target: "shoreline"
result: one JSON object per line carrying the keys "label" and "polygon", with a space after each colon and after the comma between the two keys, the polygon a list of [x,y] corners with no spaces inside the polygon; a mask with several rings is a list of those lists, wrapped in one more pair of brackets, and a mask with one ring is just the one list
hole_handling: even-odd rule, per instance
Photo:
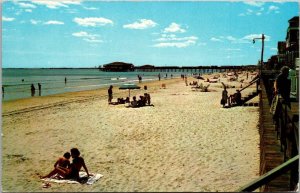
{"label": "shoreline", "polygon": [[[40,106],[44,106],[51,105],[49,106],[58,105],[61,103],[65,103],[66,101],[71,100],[74,102],[91,99],[103,98],[107,97],[107,90],[109,85],[106,87],[95,89],[80,91],[68,92],[50,95],[18,99],[6,101],[2,101],[2,115],[28,108]],[[139,91],[144,90],[143,88],[146,84],[148,88],[145,92],[154,91],[159,88],[161,84],[165,83],[166,84],[175,83],[182,79],[177,77],[172,79],[161,79],[161,81],[156,80],[141,82],[143,83],[135,83],[142,88],[138,90],[132,90],[131,93],[136,93]],[[113,91],[114,101],[119,97],[125,97],[121,94],[128,92],[127,90],[119,90],[118,87],[114,87]],[[42,105],[34,105],[37,103]],[[155,86],[152,89],[151,86]]]}
{"label": "shoreline", "polygon": [[[220,102],[222,88],[221,83],[212,83],[209,88],[210,92],[204,92],[194,91],[180,78],[168,80],[156,81],[149,83],[141,83],[141,90],[133,90],[131,97],[145,92],[142,85],[146,84],[148,88],[147,92],[151,94],[151,102],[155,105],[138,108],[127,108],[123,105],[108,105],[106,89],[79,92],[21,100],[8,104],[4,104],[6,113],[13,112],[8,116],[2,116],[3,121],[2,136],[2,158],[3,162],[2,173],[2,189],[6,191],[22,191],[57,192],[68,191],[72,192],[137,191],[233,191],[259,176],[259,137],[258,128],[259,114],[258,107],[237,107],[225,109],[221,107]],[[73,147],[77,147],[81,152],[90,173],[100,173],[105,176],[91,186],[52,183],[49,189],[42,189],[42,183],[37,174],[45,175],[53,166],[54,161],[66,151]],[[114,88],[114,102],[119,97],[128,97],[128,91]],[[231,85],[239,85],[239,82],[226,82]],[[162,83],[166,83],[166,89],[160,89]],[[227,92],[232,93],[236,88],[229,88]],[[188,83],[198,79],[189,77]],[[207,85],[202,79],[198,81]]]}

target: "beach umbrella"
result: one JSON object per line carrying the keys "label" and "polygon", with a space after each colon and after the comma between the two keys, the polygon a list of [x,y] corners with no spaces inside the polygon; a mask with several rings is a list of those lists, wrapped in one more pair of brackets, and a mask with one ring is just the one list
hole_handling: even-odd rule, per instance
{"label": "beach umbrella", "polygon": [[129,99],[130,97],[130,90],[135,89],[140,89],[140,86],[137,85],[133,83],[127,83],[122,85],[118,88],[122,90],[123,88],[123,90],[128,89],[129,91]]}

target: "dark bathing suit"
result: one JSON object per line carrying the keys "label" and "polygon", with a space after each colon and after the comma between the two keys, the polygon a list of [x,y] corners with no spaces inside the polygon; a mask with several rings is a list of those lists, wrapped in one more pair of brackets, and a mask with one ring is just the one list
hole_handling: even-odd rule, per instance
{"label": "dark bathing suit", "polygon": [[73,162],[71,165],[70,170],[71,170],[69,174],[67,174],[65,178],[68,179],[73,179],[78,180],[79,176],[79,172],[78,170],[74,165],[74,163],[78,162],[78,159],[76,158],[74,158],[72,162]]}
{"label": "dark bathing suit", "polygon": [[70,173],[67,174],[65,178],[68,179],[73,179],[77,180],[79,171],[78,172],[77,168],[75,168],[71,163],[71,166]]}

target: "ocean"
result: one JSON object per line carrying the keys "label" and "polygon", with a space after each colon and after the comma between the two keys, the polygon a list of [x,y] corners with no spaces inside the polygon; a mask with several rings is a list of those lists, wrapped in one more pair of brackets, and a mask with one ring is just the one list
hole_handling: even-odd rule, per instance
{"label": "ocean", "polygon": [[[34,96],[38,98],[39,94],[43,96],[68,92],[87,90],[91,90],[100,88],[109,87],[109,85],[116,85],[118,86],[130,82],[138,82],[138,78],[137,75],[141,75],[144,81],[149,81],[158,80],[158,74],[161,73],[161,78],[165,78],[167,73],[167,78],[171,78],[171,73],[174,77],[193,72],[143,72],[139,71],[129,72],[104,72],[97,69],[4,69],[2,71],[2,85],[4,89],[4,93],[2,93],[2,101],[6,101],[31,97],[31,84],[33,84],[36,90]],[[38,83],[41,83],[41,94],[38,90]],[[67,81],[65,84],[65,77]]]}

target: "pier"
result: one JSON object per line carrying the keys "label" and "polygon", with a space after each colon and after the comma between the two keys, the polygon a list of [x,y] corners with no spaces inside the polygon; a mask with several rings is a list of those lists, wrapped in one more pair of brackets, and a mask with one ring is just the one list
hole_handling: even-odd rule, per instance
{"label": "pier", "polygon": [[256,70],[258,66],[257,65],[239,66],[159,66],[145,65],[143,66],[138,66],[134,67],[135,71],[138,72],[163,72],[167,73],[170,72],[193,73],[216,73],[233,71],[246,70]]}

